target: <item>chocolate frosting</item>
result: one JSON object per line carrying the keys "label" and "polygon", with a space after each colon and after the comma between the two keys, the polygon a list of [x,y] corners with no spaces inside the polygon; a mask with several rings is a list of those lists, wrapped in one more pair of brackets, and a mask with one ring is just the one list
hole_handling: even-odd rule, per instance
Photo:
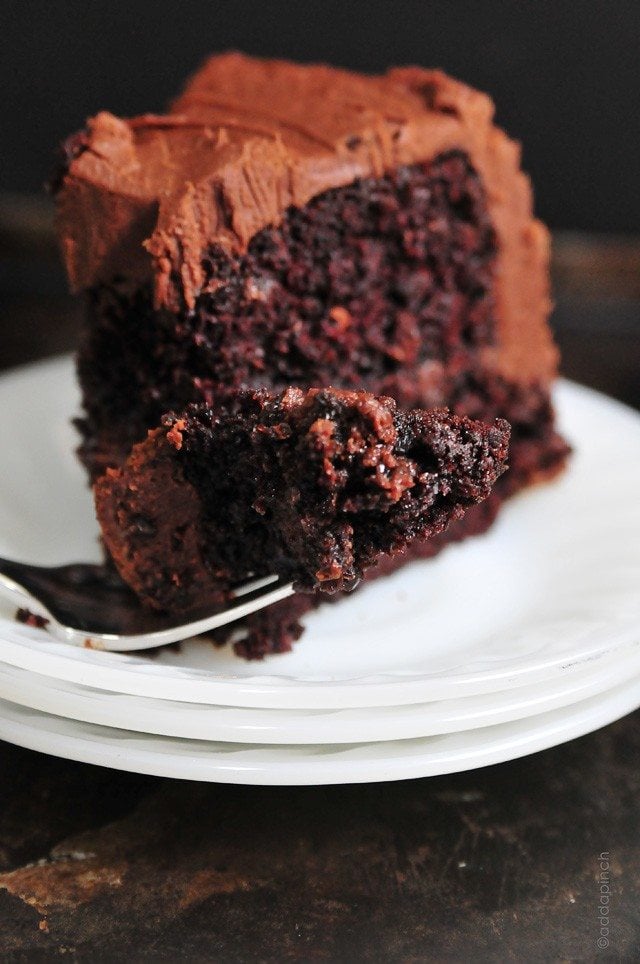
{"label": "chocolate frosting", "polygon": [[393,69],[383,76],[364,76],[326,66],[259,60],[231,53],[209,58],[164,116],[147,115],[125,121],[103,111],[89,121],[57,194],[58,230],[72,290],[79,291],[122,275],[153,284],[156,306],[177,310],[192,307],[203,284],[202,253],[214,243],[233,253],[245,251],[251,238],[264,227],[277,225],[288,206],[302,206],[318,193],[404,165],[427,161],[449,149],[465,150],[483,181],[499,243],[496,283],[498,344],[491,362],[505,376],[519,381],[548,380],[555,372],[557,356],[546,321],[550,307],[548,284],[549,237],[546,228],[532,217],[531,183],[520,170],[520,148],[494,125],[492,100],[439,71],[412,67]]}

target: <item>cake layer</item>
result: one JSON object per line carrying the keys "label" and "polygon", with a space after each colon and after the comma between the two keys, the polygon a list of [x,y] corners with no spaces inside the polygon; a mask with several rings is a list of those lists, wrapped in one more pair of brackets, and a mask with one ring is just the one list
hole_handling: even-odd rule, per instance
{"label": "cake layer", "polygon": [[192,402],[210,404],[236,388],[337,385],[392,395],[404,406],[448,404],[450,374],[483,367],[483,355],[496,341],[493,283],[497,247],[482,185],[464,155],[454,153],[377,178],[323,193],[301,209],[290,209],[279,227],[264,229],[253,238],[245,255],[233,257],[212,246],[205,257],[206,284],[192,311],[179,314],[153,307],[150,289],[131,288],[131,282],[102,287],[92,292],[79,365],[87,412],[87,464],[94,475],[125,457],[131,445],[158,421],[163,411],[180,409]]}
{"label": "cake layer", "polygon": [[238,393],[231,404],[213,410],[193,407],[179,416],[169,416],[133,452],[122,468],[108,471],[95,485],[96,506],[104,541],[123,579],[150,605],[176,612],[219,602],[231,587],[250,578],[275,574],[293,582],[297,590],[331,593],[351,589],[382,555],[396,557],[412,542],[440,534],[470,506],[485,500],[505,466],[510,427],[500,419],[492,426],[451,415],[446,411],[400,410],[392,399],[375,397],[365,392],[289,388],[277,396],[263,391]]}

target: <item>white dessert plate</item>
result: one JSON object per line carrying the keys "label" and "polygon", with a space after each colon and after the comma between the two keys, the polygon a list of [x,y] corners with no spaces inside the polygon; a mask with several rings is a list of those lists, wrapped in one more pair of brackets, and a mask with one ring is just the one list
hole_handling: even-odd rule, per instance
{"label": "white dessert plate", "polygon": [[[16,624],[9,604],[0,613],[0,661],[34,672],[83,685],[139,696],[201,703],[276,708],[348,708],[399,705],[491,693],[554,680],[598,655],[612,659],[640,636],[640,415],[600,394],[564,381],[555,392],[561,428],[576,448],[568,470],[557,482],[534,489],[508,503],[489,534],[449,548],[434,560],[411,564],[385,580],[374,581],[338,604],[325,606],[306,617],[307,631],[292,653],[249,664],[201,639],[184,643],[178,652],[164,649],[153,659],[81,649],[54,642],[44,632]],[[100,558],[90,496],[73,454],[75,439],[69,419],[79,408],[71,360],[63,357],[0,377],[0,441],[4,466],[0,481],[0,554],[46,564]]]}
{"label": "white dessert plate", "polygon": [[601,654],[550,681],[487,694],[390,707],[314,710],[244,708],[151,699],[90,688],[44,676],[0,663],[0,698],[25,707],[92,724],[165,736],[198,740],[259,744],[327,744],[392,741],[464,731],[517,720],[570,705],[608,690],[640,674],[640,643],[617,652],[612,660]]}
{"label": "white dessert plate", "polygon": [[0,739],[53,755],[127,771],[199,781],[264,785],[312,785],[375,782],[431,776],[472,769],[511,760],[571,740],[616,720],[640,705],[640,676],[604,693],[567,707],[521,720],[457,733],[406,740],[353,744],[298,746],[252,745],[175,739],[92,725],[39,712],[0,700]]}

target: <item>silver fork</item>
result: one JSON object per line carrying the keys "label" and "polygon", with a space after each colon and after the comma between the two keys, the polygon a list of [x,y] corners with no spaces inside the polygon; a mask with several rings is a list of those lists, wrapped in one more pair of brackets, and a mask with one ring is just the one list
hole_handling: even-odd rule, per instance
{"label": "silver fork", "polygon": [[189,613],[189,621],[165,616],[143,608],[134,594],[115,576],[105,572],[103,567],[87,564],[75,564],[58,567],[42,567],[0,558],[0,590],[18,604],[43,619],[42,628],[58,639],[77,646],[121,652],[154,648],[218,628],[275,603],[293,594],[293,586],[274,575],[254,580],[234,589],[232,604],[221,612],[201,611]]}

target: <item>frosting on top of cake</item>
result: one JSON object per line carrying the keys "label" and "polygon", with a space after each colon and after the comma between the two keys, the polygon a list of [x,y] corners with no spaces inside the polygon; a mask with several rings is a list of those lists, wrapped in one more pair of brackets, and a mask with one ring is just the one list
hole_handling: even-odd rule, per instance
{"label": "frosting on top of cake", "polygon": [[321,192],[456,149],[465,151],[483,180],[499,246],[495,301],[501,339],[500,368],[516,379],[552,376],[557,356],[545,323],[549,308],[547,230],[533,218],[530,182],[520,170],[520,148],[494,125],[491,99],[438,71],[412,67],[394,69],[382,76],[366,76],[322,65],[299,65],[230,53],[209,58],[165,115],[145,115],[124,121],[104,111],[88,121],[86,131],[68,144],[68,162],[57,193],[58,231],[71,286],[77,291],[123,276],[152,283],[157,307],[192,308],[204,280],[202,256],[213,243],[234,254],[245,251],[253,235],[265,227],[277,225],[288,206],[302,206]]}

